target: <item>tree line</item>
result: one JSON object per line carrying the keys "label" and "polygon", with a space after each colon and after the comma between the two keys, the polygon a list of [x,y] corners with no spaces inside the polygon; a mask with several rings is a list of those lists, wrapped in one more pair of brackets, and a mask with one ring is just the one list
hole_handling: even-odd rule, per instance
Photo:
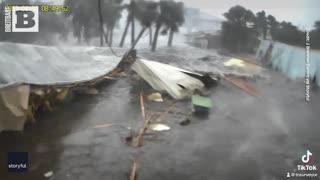
{"label": "tree line", "polygon": [[[115,30],[124,11],[127,11],[126,23],[121,39],[118,45],[123,48],[129,30],[131,30],[131,46],[135,45],[146,31],[149,30],[149,44],[154,52],[157,46],[159,34],[168,34],[168,46],[172,46],[174,33],[179,31],[179,27],[184,23],[184,4],[173,0],[162,0],[158,2],[143,0],[132,0],[128,3],[123,3],[123,0],[65,0],[63,4],[69,7],[69,11],[65,13],[40,13],[40,23],[40,33],[5,33],[2,25],[0,31],[0,41],[5,41],[31,43],[45,41],[49,44],[53,44],[52,39],[57,36],[61,39],[66,40],[70,31],[79,43],[89,43],[94,38],[100,37],[100,46],[106,45],[110,46],[114,45],[113,39]],[[31,4],[41,5],[41,1],[21,0],[5,0],[0,3],[1,8],[0,13],[0,23],[4,25],[4,7],[7,5],[33,5]],[[136,33],[136,23],[140,24],[142,28],[140,32]]]}
{"label": "tree line", "polygon": [[[242,51],[253,52],[255,47],[257,47],[257,43],[259,42],[258,37],[262,37],[262,39],[266,39],[269,34],[272,38],[272,40],[296,46],[305,47],[305,31],[300,30],[298,27],[289,22],[284,21],[280,22],[272,15],[267,15],[265,11],[261,11],[254,14],[252,11],[241,6],[235,6],[230,8],[228,12],[224,13],[224,15],[227,20],[222,23],[222,43],[224,47],[232,51]],[[313,29],[310,33],[310,41],[312,49],[320,49],[320,21],[316,21]]]}
{"label": "tree line", "polygon": [[[169,30],[168,46],[172,46],[173,37],[175,32],[178,32],[179,28],[184,22],[184,4],[180,2],[176,2],[172,0],[163,0],[159,2],[140,0],[132,0],[127,4],[123,4],[122,0],[97,0],[97,6],[86,0],[66,0],[65,4],[71,7],[72,11],[66,15],[72,17],[72,21],[77,23],[75,24],[82,28],[74,28],[84,33],[78,32],[74,34],[80,42],[83,35],[86,41],[92,36],[97,34],[97,29],[99,29],[100,39],[100,46],[103,46],[105,42],[109,46],[113,46],[113,32],[117,24],[121,18],[122,11],[127,11],[126,24],[120,41],[118,46],[123,47],[130,27],[131,31],[131,44],[133,48],[146,30],[149,30],[149,42],[153,51],[156,51],[158,37],[161,29],[162,34],[166,34]],[[98,12],[98,16],[83,15],[84,9],[85,7],[88,12]],[[142,28],[136,36],[136,22],[139,22]],[[93,24],[97,24],[100,28],[96,28]],[[82,16],[86,16],[90,20],[87,20]],[[154,26],[155,28],[154,35],[152,32]],[[90,25],[87,23],[88,21],[93,23]],[[91,6],[87,5],[91,4]]]}

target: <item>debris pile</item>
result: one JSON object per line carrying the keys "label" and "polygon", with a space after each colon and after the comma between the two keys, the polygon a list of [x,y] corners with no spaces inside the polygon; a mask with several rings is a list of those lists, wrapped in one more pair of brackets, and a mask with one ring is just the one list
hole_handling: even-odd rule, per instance
{"label": "debris pile", "polygon": [[[143,58],[148,59],[155,59],[160,62],[161,62],[193,72],[203,74],[207,74],[213,77],[218,76],[223,76],[225,75],[241,77],[247,79],[268,79],[268,75],[265,69],[256,63],[254,59],[250,61],[241,59],[226,55],[222,55],[215,51],[210,51],[194,48],[189,47],[185,47],[171,52],[166,53],[162,52],[156,52],[152,54],[145,52],[140,53]],[[235,65],[236,60],[240,66]]]}
{"label": "debris pile", "polygon": [[[213,78],[205,74],[205,75],[178,68],[170,65],[154,61],[143,59],[137,59],[133,64],[131,68],[157,92],[149,94],[147,97],[148,101],[163,102],[167,99],[163,98],[161,93],[167,93],[175,100],[187,99],[192,97],[192,101],[194,105],[195,113],[203,113],[208,114],[211,107],[211,102],[210,98],[201,95],[207,94],[205,93],[212,85],[217,85],[219,78]],[[175,102],[162,113],[156,113],[149,109],[147,113],[145,107],[143,91],[141,91],[139,98],[141,110],[141,116],[143,121],[143,125],[137,135],[132,134],[126,138],[126,143],[134,147],[138,148],[142,146],[144,137],[147,131],[149,130],[157,132],[167,131],[171,129],[171,127],[164,123],[165,116],[175,107]],[[136,157],[132,164],[130,180],[135,178],[138,168],[139,163],[137,157]],[[185,126],[191,123],[189,119],[186,120],[180,123],[181,126]],[[199,111],[205,108],[205,112]]]}
{"label": "debris pile", "polygon": [[[16,55],[7,48],[5,43],[0,43],[0,48],[5,46],[5,51],[0,50],[4,58],[0,57],[0,63],[5,65],[0,67],[0,116],[5,118],[0,119],[0,132],[4,130],[22,130],[26,121],[35,122],[37,111],[52,111],[57,104],[67,102],[77,94],[93,95],[100,94],[96,84],[106,80],[116,79],[124,73],[129,74],[133,71],[153,89],[152,93],[145,94],[142,87],[138,94],[142,121],[139,131],[135,132],[129,127],[130,133],[125,139],[126,144],[139,149],[144,143],[144,138],[148,133],[155,134],[173,129],[174,125],[165,122],[166,117],[175,107],[178,100],[190,101],[192,110],[190,115],[209,115],[213,106],[210,94],[210,88],[217,86],[221,79],[225,80],[246,93],[253,96],[258,96],[257,90],[244,81],[244,77],[252,77],[263,74],[263,68],[255,64],[238,59],[233,58],[222,61],[216,60],[214,56],[201,57],[192,61],[185,60],[184,65],[176,64],[177,66],[136,57],[136,50],[129,50],[121,59],[116,56],[105,56],[105,49],[82,49],[72,48],[67,50],[54,47],[47,47],[7,43],[9,47],[18,49]],[[153,111],[145,106],[145,97],[150,103],[159,104],[166,104],[164,112]],[[136,179],[139,162],[136,156],[131,166],[130,180]],[[178,123],[181,127],[191,124],[190,116],[184,116],[183,120]],[[112,123],[97,125],[92,129],[101,129],[117,126]],[[47,178],[53,176],[51,171],[43,175]],[[13,67],[10,60],[17,66]]]}
{"label": "debris pile", "polygon": [[161,92],[165,91],[169,94],[175,99],[182,99],[187,97],[191,97],[191,96],[195,90],[204,90],[205,84],[200,80],[205,79],[203,75],[182,69],[162,63],[143,59],[139,59],[132,65],[132,69],[136,72],[154,89]]}

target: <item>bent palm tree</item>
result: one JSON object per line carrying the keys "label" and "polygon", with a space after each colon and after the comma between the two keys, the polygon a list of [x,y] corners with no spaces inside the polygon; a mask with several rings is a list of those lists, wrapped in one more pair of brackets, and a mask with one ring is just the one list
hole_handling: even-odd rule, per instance
{"label": "bent palm tree", "polygon": [[82,36],[84,36],[84,39],[88,41],[91,37],[90,31],[91,32],[98,29],[96,25],[99,24],[99,17],[97,16],[92,16],[92,12],[96,12],[98,9],[99,14],[99,10],[102,5],[102,1],[98,0],[97,1],[96,3],[90,3],[89,1],[85,0],[64,0],[64,4],[70,7],[70,11],[64,14],[68,17],[72,17],[73,32],[74,36],[78,39],[79,44],[82,40]]}
{"label": "bent palm tree", "polygon": [[101,7],[102,5],[101,0],[98,0],[98,14],[99,18],[100,30],[100,45],[102,48],[103,44],[103,35],[104,33],[103,24],[102,9],[101,11],[102,7]]}
{"label": "bent palm tree", "polygon": [[134,27],[135,29],[134,22],[134,14],[136,13],[134,13],[136,9],[136,6],[134,0],[131,0],[129,5],[124,5],[123,9],[124,8],[126,8],[128,12],[127,18],[126,21],[126,25],[120,42],[119,46],[122,47],[123,47],[127,34],[130,24],[132,25],[131,28],[131,41],[133,44],[134,38]]}
{"label": "bent palm tree", "polygon": [[154,36],[151,49],[153,51],[157,50],[156,49],[159,33],[160,30],[162,26],[166,24],[169,20],[168,19],[170,18],[169,14],[170,5],[168,1],[160,1],[159,6],[160,4],[160,14],[156,20],[155,22],[156,24],[156,28],[154,34]]}
{"label": "bent palm tree", "polygon": [[106,3],[105,4],[105,9],[104,7],[105,12],[104,13],[106,26],[107,28],[107,32],[105,36],[105,40],[107,44],[108,43],[109,46],[112,46],[113,40],[113,34],[114,28],[116,24],[120,19],[121,17],[121,13],[123,8],[121,4],[122,4],[122,0],[110,0]]}
{"label": "bent palm tree", "polygon": [[133,49],[140,39],[145,31],[146,31],[146,29],[150,28],[154,20],[158,17],[159,13],[157,9],[158,9],[158,5],[156,2],[144,1],[140,1],[137,3],[136,16],[137,18],[140,22],[142,26],[142,28],[139,34],[132,45],[132,49]]}
{"label": "bent palm tree", "polygon": [[179,31],[179,26],[181,26],[184,22],[185,21],[184,16],[184,4],[181,2],[175,3],[177,2],[172,2],[172,5],[170,9],[171,15],[171,17],[172,18],[168,19],[167,25],[170,30],[168,42],[168,46],[171,47],[172,45],[173,37],[174,33]]}

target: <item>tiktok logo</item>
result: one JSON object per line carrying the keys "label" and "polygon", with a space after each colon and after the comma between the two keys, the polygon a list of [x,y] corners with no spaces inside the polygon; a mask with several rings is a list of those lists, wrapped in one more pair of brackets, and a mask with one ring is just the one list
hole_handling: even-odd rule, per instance
{"label": "tiktok logo", "polygon": [[310,159],[311,159],[312,153],[308,150],[307,149],[307,153],[301,157],[302,162],[306,164],[309,163]]}

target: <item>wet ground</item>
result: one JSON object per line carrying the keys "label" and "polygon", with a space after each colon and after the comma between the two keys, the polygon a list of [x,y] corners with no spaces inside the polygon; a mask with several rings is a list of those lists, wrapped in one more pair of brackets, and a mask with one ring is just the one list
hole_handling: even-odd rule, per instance
{"label": "wet ground", "polygon": [[[53,112],[40,115],[36,124],[27,126],[23,133],[0,133],[1,152],[0,157],[0,180],[40,180],[46,178],[42,175],[49,171],[53,171],[52,180],[96,180],[100,179],[115,180],[128,179],[133,159],[138,161],[137,180],[228,180],[232,179],[245,180],[269,180],[286,179],[287,172],[299,172],[296,165],[301,164],[301,156],[309,149],[313,154],[310,164],[318,164],[320,157],[320,128],[320,97],[318,93],[312,91],[311,102],[305,102],[304,85],[302,81],[292,81],[275,72],[268,71],[269,79],[260,79],[250,82],[259,91],[259,97],[253,97],[236,88],[227,82],[223,81],[215,88],[211,89],[211,98],[214,105],[208,118],[194,117],[191,113],[190,100],[176,102],[165,95],[163,103],[146,101],[146,112],[163,112],[174,104],[174,108],[161,120],[172,128],[168,131],[155,133],[151,132],[146,136],[142,147],[137,149],[129,146],[125,143],[125,139],[132,131],[138,131],[144,125],[140,115],[139,94],[142,89],[147,94],[153,92],[145,83],[126,77],[105,83],[99,87],[100,93],[94,96],[83,96],[56,108]],[[22,174],[8,174],[6,167],[6,153],[12,151],[25,151],[29,153],[29,172]],[[94,129],[95,125],[114,123],[113,127]],[[188,118],[192,122],[186,126],[182,126],[178,123]]]}

